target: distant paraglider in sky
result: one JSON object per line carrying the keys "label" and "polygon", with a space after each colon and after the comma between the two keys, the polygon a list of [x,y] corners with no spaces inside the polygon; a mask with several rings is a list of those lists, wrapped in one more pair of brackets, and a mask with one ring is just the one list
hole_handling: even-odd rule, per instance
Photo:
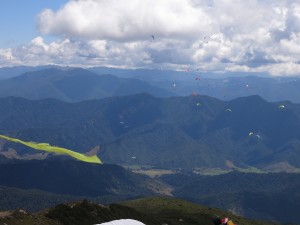
{"label": "distant paraglider in sky", "polygon": [[128,123],[123,121],[121,121],[119,122],[121,126],[125,129],[129,127]]}
{"label": "distant paraglider in sky", "polygon": [[251,137],[252,136],[253,137],[257,137],[255,138],[260,139],[263,137],[261,135],[257,133],[257,134],[252,133],[254,132],[249,132],[248,136]]}
{"label": "distant paraglider in sky", "polygon": [[204,36],[203,41],[204,43],[208,43],[211,38],[210,36]]}
{"label": "distant paraglider in sky", "polygon": [[216,41],[221,41],[221,39],[216,36],[218,35],[214,34],[210,35],[212,36],[206,35],[204,36],[201,41],[200,46],[201,47],[202,47],[204,42],[206,44],[213,40]]}
{"label": "distant paraglider in sky", "polygon": [[195,79],[198,85],[200,84],[200,77],[196,77]]}

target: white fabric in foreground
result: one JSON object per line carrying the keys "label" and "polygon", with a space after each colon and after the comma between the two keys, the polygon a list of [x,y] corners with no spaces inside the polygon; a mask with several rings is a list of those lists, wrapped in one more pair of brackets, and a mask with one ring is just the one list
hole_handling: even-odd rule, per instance
{"label": "white fabric in foreground", "polygon": [[145,224],[139,221],[130,219],[121,219],[119,220],[114,220],[112,221],[99,224],[97,225],[145,225]]}

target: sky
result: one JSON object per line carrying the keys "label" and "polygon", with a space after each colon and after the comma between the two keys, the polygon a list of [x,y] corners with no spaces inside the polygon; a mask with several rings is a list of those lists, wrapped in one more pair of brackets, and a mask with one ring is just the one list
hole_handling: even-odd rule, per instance
{"label": "sky", "polygon": [[104,66],[120,68],[155,68],[181,70],[193,70],[219,72],[245,72],[262,73],[266,72],[273,76],[300,76],[300,1],[296,0],[121,0],[28,0],[24,1],[10,0],[5,0],[1,2],[0,15],[0,67],[23,65],[33,66],[53,64],[60,65],[89,67],[94,66]]}

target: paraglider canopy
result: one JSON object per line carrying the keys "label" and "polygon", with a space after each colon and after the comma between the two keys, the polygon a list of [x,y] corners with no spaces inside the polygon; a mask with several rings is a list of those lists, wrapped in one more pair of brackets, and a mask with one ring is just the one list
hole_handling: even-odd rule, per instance
{"label": "paraglider canopy", "polygon": [[96,225],[145,225],[145,224],[139,221],[131,219],[122,219],[118,220],[114,220],[112,221],[99,224]]}

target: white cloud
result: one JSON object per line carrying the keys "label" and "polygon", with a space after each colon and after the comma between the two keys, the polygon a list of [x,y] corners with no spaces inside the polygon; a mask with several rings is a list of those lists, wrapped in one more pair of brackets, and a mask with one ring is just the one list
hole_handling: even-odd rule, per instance
{"label": "white cloud", "polygon": [[[0,49],[0,66],[1,64],[8,65],[12,64],[13,57],[12,50],[13,49],[8,48],[9,49]],[[10,62],[12,63],[9,63]]]}
{"label": "white cloud", "polygon": [[[42,35],[55,35],[59,40],[46,44],[42,37],[35,38],[30,43],[15,49],[0,49],[0,61],[1,65],[5,64],[5,60],[11,59],[10,64],[47,64],[52,63],[59,64],[96,66],[94,65],[125,67],[167,67],[179,69],[186,65],[197,68],[220,71],[238,71],[267,72],[273,75],[299,75],[300,51],[300,3],[296,0],[253,0],[249,1],[237,0],[109,0],[71,0],[57,11],[46,9],[38,15],[38,26]],[[154,34],[154,40],[150,36]],[[11,55],[7,57],[9,51]]]}
{"label": "white cloud", "polygon": [[96,66],[101,65],[105,66],[126,67],[144,67],[152,63],[151,57],[147,52],[145,47],[146,43],[121,43],[102,40],[89,40],[89,41],[66,39],[55,41],[47,44],[42,37],[35,37],[29,44],[13,49],[0,49],[0,66],[15,65],[29,65],[34,66],[47,64],[51,64],[75,66]]}
{"label": "white cloud", "polygon": [[190,0],[142,0],[112,0],[108,1],[104,0],[79,0],[77,1],[71,1],[58,11],[54,12],[48,9],[42,12],[39,16],[39,29],[45,34],[55,34],[59,35],[93,39],[106,39],[123,41],[126,40],[142,40],[154,34],[161,38],[166,37],[171,38],[175,37],[190,36],[195,37],[207,30],[208,25],[212,22],[209,16],[203,8],[194,6]]}
{"label": "white cloud", "polygon": [[259,68],[255,71],[263,72],[264,71],[268,71],[271,75],[276,76],[299,76],[300,72],[300,65],[295,63],[289,62],[287,63],[279,63],[271,65],[264,65]]}

